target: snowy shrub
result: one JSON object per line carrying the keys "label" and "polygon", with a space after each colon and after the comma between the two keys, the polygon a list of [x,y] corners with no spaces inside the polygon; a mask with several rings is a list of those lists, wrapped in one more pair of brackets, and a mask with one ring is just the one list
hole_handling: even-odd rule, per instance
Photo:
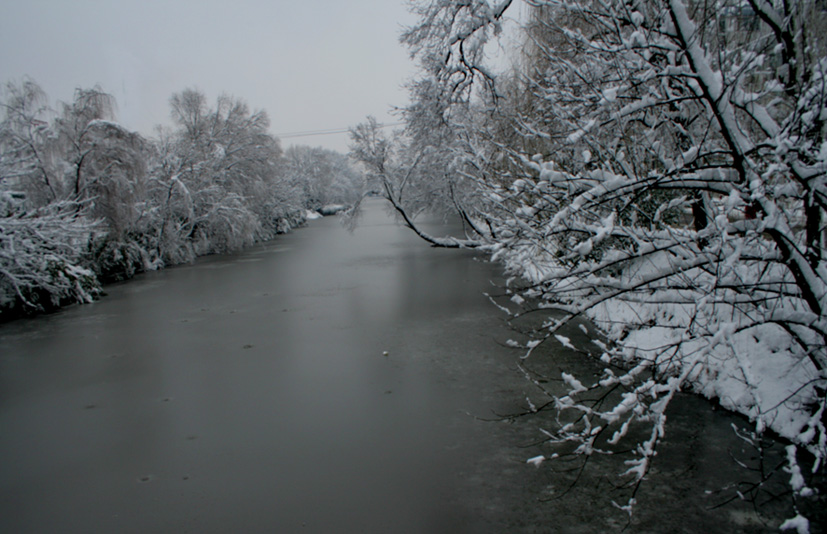
{"label": "snowy shrub", "polygon": [[77,213],[78,206],[70,204],[58,204],[34,213],[17,213],[0,218],[0,311],[5,315],[51,310],[63,304],[74,302],[90,302],[100,293],[100,285],[94,273],[86,267],[87,259],[83,253],[97,225]]}
{"label": "snowy shrub", "polygon": [[110,282],[128,280],[136,274],[153,268],[145,249],[130,235],[126,235],[124,240],[116,241],[106,237],[98,239],[92,246],[92,264],[98,279],[105,283]]}

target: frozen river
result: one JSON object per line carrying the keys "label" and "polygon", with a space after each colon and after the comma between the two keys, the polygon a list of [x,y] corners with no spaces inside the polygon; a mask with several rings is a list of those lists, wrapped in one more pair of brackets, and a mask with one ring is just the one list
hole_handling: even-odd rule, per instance
{"label": "frozen river", "polygon": [[[473,417],[521,411],[532,389],[515,367],[518,354],[502,345],[512,334],[484,295],[497,269],[466,252],[432,249],[386,215],[379,201],[371,201],[358,229],[350,234],[332,217],[236,255],[205,258],[192,265],[155,272],[107,289],[109,295],[93,305],[74,307],[52,315],[0,325],[0,532],[365,532],[369,533],[592,532],[623,526],[623,516],[610,506],[604,476],[584,480],[584,491],[553,500],[562,485],[546,463],[538,469],[524,461],[548,450],[539,448],[541,421],[523,417],[515,423],[485,422]],[[686,398],[686,413],[673,417],[686,427],[686,436],[675,440],[675,465],[664,464],[653,489],[640,492],[658,512],[642,513],[632,532],[730,532],[733,525],[760,532],[755,518],[725,510],[708,511],[704,483],[722,467],[704,458],[736,445],[709,436],[709,428],[728,429],[729,420]]]}

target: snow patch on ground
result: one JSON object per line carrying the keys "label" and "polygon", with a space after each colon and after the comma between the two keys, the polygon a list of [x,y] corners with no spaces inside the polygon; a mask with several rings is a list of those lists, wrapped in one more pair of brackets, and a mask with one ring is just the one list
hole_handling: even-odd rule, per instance
{"label": "snow patch on ground", "polygon": [[[684,331],[678,319],[689,316],[691,310],[685,305],[611,301],[590,310],[589,316],[597,326],[608,333],[610,338],[619,339],[625,335],[623,356],[630,364],[641,359],[652,359],[660,366],[678,365],[678,358],[686,362],[693,353],[702,354],[699,365],[689,376],[689,382],[693,390],[711,399],[717,399],[723,407],[749,417],[759,431],[769,428],[788,439],[793,440],[800,435],[811,416],[804,407],[813,397],[812,387],[807,387],[817,376],[817,372],[805,357],[794,349],[786,332],[776,325],[767,324],[741,331],[725,328],[713,334],[710,340],[703,339],[688,341],[683,340]],[[621,332],[613,318],[619,316],[634,316],[653,323],[625,333]],[[684,342],[677,353],[667,348],[676,346],[680,342]]]}

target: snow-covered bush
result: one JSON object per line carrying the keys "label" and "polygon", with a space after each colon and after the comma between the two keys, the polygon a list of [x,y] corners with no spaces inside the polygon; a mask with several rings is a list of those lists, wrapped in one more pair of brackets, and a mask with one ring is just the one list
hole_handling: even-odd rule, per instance
{"label": "snow-covered bush", "polygon": [[90,302],[100,293],[100,285],[94,273],[85,266],[89,264],[83,253],[97,226],[78,211],[78,206],[70,203],[58,203],[34,212],[27,213],[9,207],[9,193],[0,193],[0,311],[4,314],[32,313],[51,310],[70,302]]}

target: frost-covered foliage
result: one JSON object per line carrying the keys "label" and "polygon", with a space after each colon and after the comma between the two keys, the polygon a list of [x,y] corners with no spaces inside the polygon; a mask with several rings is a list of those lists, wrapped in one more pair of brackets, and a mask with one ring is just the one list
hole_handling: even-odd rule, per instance
{"label": "frost-covered foliage", "polygon": [[[489,37],[501,33],[500,23],[504,13],[511,4],[510,0],[491,7],[488,2],[413,2],[413,10],[421,17],[420,23],[406,31],[401,38],[421,64],[422,76],[408,84],[412,103],[401,111],[405,124],[404,131],[387,135],[373,117],[351,130],[351,157],[363,165],[368,182],[368,191],[387,197],[404,224],[435,246],[455,247],[477,247],[490,242],[493,219],[503,207],[484,192],[486,181],[497,179],[478,163],[487,160],[493,148],[486,112],[496,101],[493,78],[484,65],[484,45]],[[416,224],[417,216],[426,211],[439,214],[452,213],[458,215],[465,227],[465,235],[440,237],[430,235]],[[482,80],[487,91],[481,101],[475,99],[475,80]]]}
{"label": "frost-covered foliage", "polygon": [[336,205],[351,206],[357,203],[363,194],[363,178],[348,158],[340,153],[318,147],[292,146],[285,151],[283,169],[284,177],[302,192],[305,206],[310,210],[321,211],[327,206]]}
{"label": "frost-covered foliage", "polygon": [[100,284],[92,271],[85,267],[83,252],[96,227],[75,204],[65,202],[53,203],[42,209],[26,212],[20,209],[19,201],[7,192],[0,192],[0,313],[6,312],[19,303],[30,309],[49,310],[71,301],[90,302],[100,293]]}
{"label": "frost-covered foliage", "polygon": [[251,112],[243,101],[226,96],[219,97],[214,108],[208,108],[204,94],[189,89],[171,97],[172,116],[177,128],[161,134],[148,188],[149,203],[141,212],[154,232],[149,237],[158,256],[152,259],[166,264],[187,261],[199,255],[236,249],[303,223],[304,212],[302,198],[279,173],[281,150],[277,140],[267,133],[269,120],[263,111]]}
{"label": "frost-covered foliage", "polygon": [[[277,140],[268,133],[269,121],[264,111],[251,112],[243,101],[225,95],[218,98],[214,108],[209,107],[203,94],[190,89],[171,97],[173,130],[160,129],[157,139],[146,139],[115,122],[113,98],[98,88],[76,90],[73,101],[59,105],[57,112],[48,107],[45,93],[33,81],[6,84],[2,102],[4,112],[0,124],[0,287],[0,308],[4,315],[42,311],[70,301],[87,302],[98,293],[99,281],[127,279],[138,272],[193,260],[198,255],[234,250],[305,223],[308,205],[317,202],[307,193],[312,178],[292,175]],[[346,169],[342,161],[326,155],[327,161],[336,162],[338,175],[316,192],[337,202],[353,202],[350,187],[361,178]]]}
{"label": "frost-covered foliage", "polygon": [[141,136],[128,130],[114,121],[114,98],[97,88],[76,90],[73,103],[61,105],[62,110],[54,121],[53,127],[57,152],[54,157],[61,162],[61,175],[58,180],[62,187],[62,195],[75,201],[86,202],[90,205],[90,216],[102,219],[110,233],[119,238],[129,229],[136,217],[135,204],[143,195],[145,186],[147,143]]}
{"label": "frost-covered foliage", "polygon": [[[388,200],[402,223],[432,245],[451,248],[473,248],[481,246],[485,241],[483,228],[489,218],[482,204],[489,204],[465,164],[462,151],[446,133],[452,133],[451,129],[432,124],[435,128],[428,128],[427,122],[415,123],[423,127],[423,136],[416,135],[418,126],[407,132],[397,132],[387,135],[373,117],[351,130],[351,157],[361,164],[366,182],[366,194],[378,195]],[[433,236],[416,223],[417,217],[424,212],[440,215],[451,213],[459,216],[466,231],[464,236]],[[358,202],[348,215],[352,220],[358,216]]]}
{"label": "frost-covered foliage", "polygon": [[[115,224],[120,206],[110,193],[117,185],[120,177],[132,165],[138,165],[134,137],[105,119],[110,118],[111,102],[98,89],[78,90],[72,103],[62,105],[62,113],[56,114],[47,107],[45,94],[34,82],[26,81],[20,84],[6,84],[3,104],[4,112],[0,126],[0,228],[2,255],[0,259],[0,310],[3,314],[47,310],[71,301],[90,302],[99,292],[99,282],[89,258],[89,244],[105,232],[104,223]],[[107,158],[103,152],[117,153],[118,158]]]}
{"label": "frost-covered foliage", "polygon": [[[750,417],[759,434],[770,429],[792,442],[788,461],[796,507],[814,495],[807,482],[821,472],[827,451],[825,392],[827,388],[827,137],[827,57],[818,37],[826,18],[819,3],[728,0],[704,3],[675,0],[530,0],[520,67],[504,84],[484,66],[484,49],[512,2],[419,1],[422,24],[403,36],[423,64],[423,83],[432,86],[427,98],[415,98],[410,110],[436,108],[429,122],[412,126],[427,136],[426,128],[449,130],[457,169],[472,177],[480,215],[474,238],[504,264],[522,289],[520,300],[559,310],[540,328],[525,357],[546,340],[559,340],[558,330],[574,318],[587,316],[614,341],[604,351],[605,374],[593,385],[568,374],[569,393],[553,399],[563,422],[551,439],[579,445],[576,452],[586,455],[613,448],[632,428],[649,427],[628,466],[633,488],[644,478],[666,429],[666,408],[677,391],[690,388]],[[439,147],[411,143],[410,161]],[[797,462],[806,456],[806,469]]]}
{"label": "frost-covered foliage", "polygon": [[[404,224],[435,246],[472,248],[494,243],[494,221],[508,215],[508,208],[488,193],[488,184],[498,182],[499,176],[491,172],[488,163],[499,142],[491,136],[498,125],[491,123],[489,115],[498,101],[493,78],[484,64],[484,46],[489,36],[501,33],[500,22],[511,1],[506,1],[492,7],[486,2],[418,2],[412,7],[421,17],[421,22],[404,33],[402,39],[420,61],[422,76],[408,84],[412,104],[400,111],[405,123],[405,130],[389,134],[372,118],[352,129],[351,157],[362,164],[366,176],[368,192],[386,197]],[[431,236],[416,223],[417,216],[426,211],[430,213],[458,215],[463,224],[464,236]],[[475,80],[481,80],[487,91],[475,92]]]}

